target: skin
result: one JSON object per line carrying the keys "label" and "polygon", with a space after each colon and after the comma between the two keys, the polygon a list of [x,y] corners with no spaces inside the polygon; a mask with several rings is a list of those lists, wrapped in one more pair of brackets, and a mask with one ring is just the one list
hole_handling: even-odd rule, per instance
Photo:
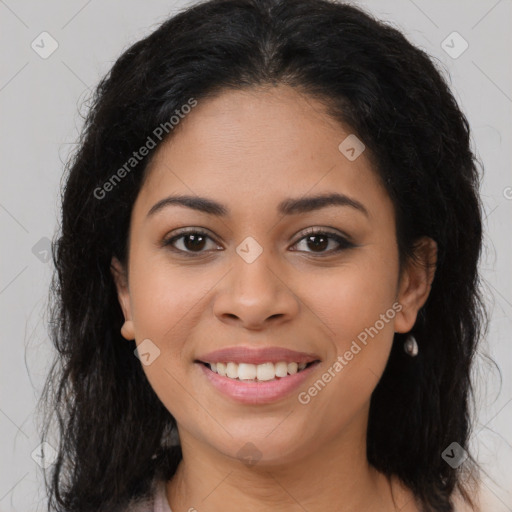
{"label": "skin", "polygon": [[[435,267],[436,247],[432,240],[424,238],[416,251],[420,264],[408,264],[399,269],[393,205],[364,151],[354,162],[347,159],[337,147],[352,131],[327,116],[321,103],[286,86],[225,92],[199,103],[179,125],[172,138],[159,147],[132,211],[127,269],[113,257],[112,268],[125,321],[121,334],[138,344],[148,338],[160,349],[160,356],[143,368],[156,394],[177,421],[184,458],[174,478],[165,487],[172,512],[196,511],[325,511],[373,511],[418,511],[410,490],[374,470],[366,460],[366,434],[370,397],[385,367],[395,332],[407,332],[413,327],[418,311],[428,298]],[[194,362],[201,354],[233,345],[276,346],[318,354],[321,364],[303,387],[275,403],[260,405],[237,404],[214,389]],[[350,348],[352,341],[398,302],[402,308],[307,406],[299,403],[296,395],[309,387]],[[369,215],[349,206],[333,206],[283,217],[276,209],[281,200],[334,192],[345,194],[363,204]],[[207,197],[225,205],[231,212],[225,219],[173,204],[148,217],[151,206],[173,193]],[[339,244],[333,239],[319,249],[307,240],[304,229],[314,227],[350,237],[356,246],[334,252]],[[181,228],[206,229],[209,237],[199,248],[187,237],[175,241],[176,252],[160,243]],[[253,263],[247,263],[235,250],[247,236],[253,237],[264,251]],[[249,442],[256,446],[261,458],[253,466],[245,464],[236,453]]]}

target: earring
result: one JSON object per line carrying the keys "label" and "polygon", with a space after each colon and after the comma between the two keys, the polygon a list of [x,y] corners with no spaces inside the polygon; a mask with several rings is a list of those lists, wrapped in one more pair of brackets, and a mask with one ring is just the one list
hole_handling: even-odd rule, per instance
{"label": "earring", "polygon": [[419,351],[417,342],[415,338],[412,334],[409,334],[404,344],[404,349],[407,354],[412,357],[413,357],[417,356],[418,352]]}

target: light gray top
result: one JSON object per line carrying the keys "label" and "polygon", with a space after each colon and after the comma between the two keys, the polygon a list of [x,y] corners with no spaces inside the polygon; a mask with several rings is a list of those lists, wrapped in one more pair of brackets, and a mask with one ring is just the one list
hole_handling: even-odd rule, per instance
{"label": "light gray top", "polygon": [[126,508],[126,512],[172,512],[166,496],[165,480],[159,480],[154,482],[153,487],[153,494],[150,499],[140,500],[132,500]]}
{"label": "light gray top", "polygon": [[165,481],[162,480],[158,482],[154,499],[154,505],[153,512],[172,512],[172,511],[168,502],[166,494]]}

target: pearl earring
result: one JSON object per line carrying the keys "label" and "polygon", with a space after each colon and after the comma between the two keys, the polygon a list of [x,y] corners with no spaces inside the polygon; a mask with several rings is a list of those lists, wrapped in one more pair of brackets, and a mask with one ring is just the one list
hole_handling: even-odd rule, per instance
{"label": "pearl earring", "polygon": [[418,346],[417,342],[415,338],[412,334],[409,334],[404,344],[404,349],[405,351],[409,356],[413,357],[417,356],[418,352]]}

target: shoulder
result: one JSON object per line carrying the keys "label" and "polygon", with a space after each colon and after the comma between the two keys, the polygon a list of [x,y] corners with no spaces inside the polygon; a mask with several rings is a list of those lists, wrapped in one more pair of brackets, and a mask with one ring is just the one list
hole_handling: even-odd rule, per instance
{"label": "shoulder", "polygon": [[154,499],[152,496],[151,498],[139,499],[134,499],[130,501],[124,510],[124,512],[154,512]]}
{"label": "shoulder", "polygon": [[[421,512],[422,507],[415,497],[412,491],[396,477],[391,477],[392,488],[392,492],[396,507],[401,512]],[[476,508],[471,507],[462,497],[457,491],[451,496],[454,512],[480,512],[478,496],[473,494],[472,498],[475,502]]]}
{"label": "shoulder", "polygon": [[154,489],[154,508],[153,512],[172,512],[167,498],[166,487],[166,480],[159,480],[155,482]]}

